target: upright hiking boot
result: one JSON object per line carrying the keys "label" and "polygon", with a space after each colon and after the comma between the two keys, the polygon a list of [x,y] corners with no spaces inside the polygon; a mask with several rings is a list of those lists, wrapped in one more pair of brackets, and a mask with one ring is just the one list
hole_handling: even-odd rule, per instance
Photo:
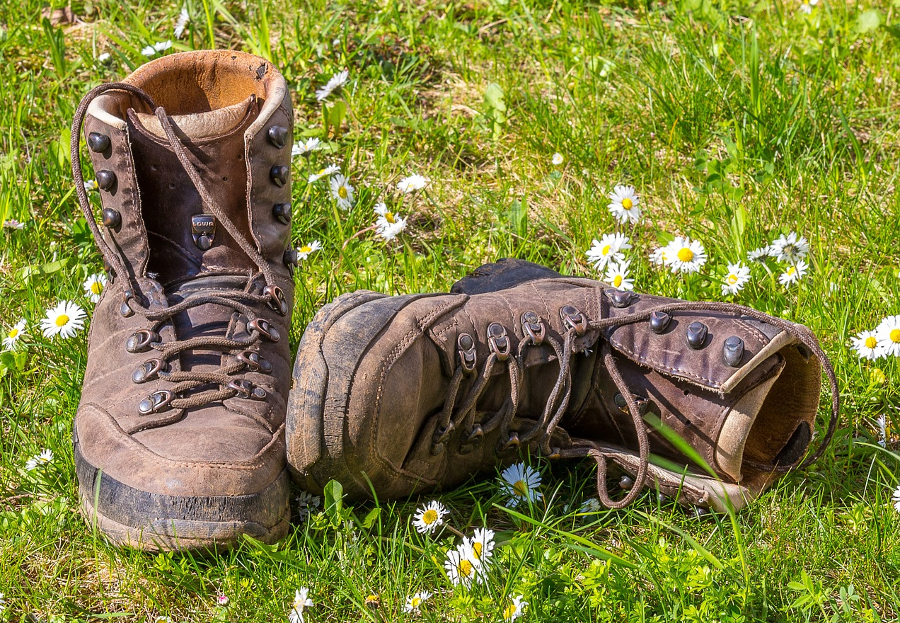
{"label": "upright hiking boot", "polygon": [[[321,310],[307,328],[297,354],[287,422],[287,450],[293,478],[308,490],[318,492],[333,478],[353,497],[396,498],[431,489],[454,487],[477,474],[515,462],[525,452],[556,458],[591,457],[597,462],[597,493],[606,507],[619,508],[633,501],[646,483],[683,503],[720,510],[742,507],[788,470],[801,464],[813,436],[823,367],[835,391],[834,374],[814,336],[806,328],[744,307],[722,303],[693,303],[619,290],[593,280],[564,277],[546,268],[514,260],[485,266],[456,284],[451,293],[390,296],[364,291],[343,295]],[[609,462],[624,476],[615,495],[608,489]],[[815,458],[833,434],[838,404],[835,392],[831,421]]]}
{"label": "upright hiking boot", "polygon": [[[235,51],[204,51],[169,55],[144,65],[120,83],[98,86],[83,99],[73,120],[72,159],[78,199],[108,267],[109,282],[93,314],[82,398],[74,423],[74,452],[84,517],[115,543],[148,550],[205,549],[233,546],[245,535],[270,543],[285,535],[289,522],[289,480],[285,463],[284,424],[290,377],[288,336],[293,297],[291,254],[286,248],[290,238],[291,99],[284,78],[267,60]],[[102,225],[98,225],[82,182],[79,143],[82,122],[102,205]]]}

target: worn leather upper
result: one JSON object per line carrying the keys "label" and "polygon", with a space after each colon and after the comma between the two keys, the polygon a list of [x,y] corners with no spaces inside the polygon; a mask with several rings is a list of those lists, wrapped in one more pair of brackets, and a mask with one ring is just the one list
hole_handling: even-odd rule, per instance
{"label": "worn leather upper", "polygon": [[[276,284],[285,293],[286,316],[261,301],[240,300],[277,331],[280,340],[263,339],[247,347],[271,366],[269,371],[245,367],[232,375],[266,392],[264,400],[238,394],[202,405],[142,414],[137,405],[151,393],[171,389],[175,383],[158,378],[135,383],[134,371],[157,354],[153,349],[129,353],[125,342],[139,330],[156,328],[161,344],[203,338],[249,339],[248,318],[236,308],[209,302],[193,306],[157,324],[140,313],[123,313],[124,292],[136,284],[135,298],[155,312],[198,296],[233,296],[241,291],[263,296],[264,281],[259,268],[219,223],[210,247],[203,249],[195,242],[191,218],[207,211],[146,102],[124,91],[107,91],[91,103],[84,123],[86,139],[96,134],[110,138],[106,150],[89,151],[95,172],[112,171],[115,183],[99,191],[102,207],[119,215],[102,233],[126,262],[134,283],[114,274],[95,310],[89,338],[87,370],[74,433],[85,459],[126,485],[145,491],[182,496],[237,495],[259,491],[274,481],[285,468],[283,431],[290,372],[288,339],[294,282],[283,260],[291,229],[274,216],[273,205],[290,202],[290,184],[275,185],[270,174],[273,166],[290,166],[290,140],[280,145],[270,140],[269,129],[278,125],[291,137],[292,117],[285,79],[266,60],[239,52],[177,53],[146,64],[125,80],[147,92],[172,118],[181,143],[190,155],[212,197],[267,262]],[[233,362],[241,350],[206,346],[189,349],[168,359],[169,371],[212,373]],[[183,398],[219,386],[214,382],[183,393]]]}
{"label": "worn leather upper", "polygon": [[[627,306],[613,305],[609,285],[578,278],[541,278],[495,292],[377,298],[352,307],[327,327],[319,347],[327,369],[317,435],[314,412],[291,415],[311,428],[289,434],[289,459],[309,487],[337,477],[352,494],[369,495],[369,480],[379,496],[396,498],[426,488],[454,486],[479,472],[519,457],[515,448],[503,451],[500,427],[485,429],[480,445],[465,448],[471,430],[455,429],[439,452],[435,452],[435,437],[454,373],[463,360],[459,339],[464,333],[474,337],[475,369],[480,372],[491,353],[488,325],[496,322],[505,328],[513,354],[527,337],[522,321],[523,313],[535,312],[546,329],[545,340],[539,347],[529,343],[523,350],[518,409],[510,430],[527,432],[541,416],[559,374],[558,353],[549,342],[563,342],[567,328],[559,310],[571,305],[589,320],[627,316],[674,301],[636,294]],[[726,482],[771,478],[773,461],[795,464],[806,449],[819,397],[820,369],[815,358],[807,359],[785,332],[759,321],[700,310],[675,313],[665,332],[653,332],[646,321],[601,330],[592,328],[574,339],[569,400],[555,444],[584,441],[636,449],[634,425],[599,354],[607,341],[626,384],[652,414],[692,445]],[[477,405],[475,421],[484,424],[511,396],[508,364],[495,365]],[[651,432],[652,451],[686,464],[690,461],[659,434]],[[723,361],[723,341],[730,336],[740,336],[745,350],[736,366]],[[687,325],[699,318],[709,329],[702,347],[693,349],[684,338]],[[465,377],[457,393],[461,404],[476,375]],[[300,350],[313,348],[305,339]],[[297,371],[303,388],[303,369]],[[293,441],[305,435],[307,443]]]}

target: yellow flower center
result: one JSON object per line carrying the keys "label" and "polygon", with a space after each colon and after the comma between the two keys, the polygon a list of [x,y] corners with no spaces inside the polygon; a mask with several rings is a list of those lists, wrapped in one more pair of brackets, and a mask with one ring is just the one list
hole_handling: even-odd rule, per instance
{"label": "yellow flower center", "polygon": [[422,603],[422,599],[419,597],[413,597],[411,600],[410,604],[412,608],[418,608],[421,603]]}
{"label": "yellow flower center", "polygon": [[519,480],[514,483],[512,488],[515,495],[522,497],[527,497],[528,493],[528,486],[524,480]]}
{"label": "yellow flower center", "polygon": [[102,291],[103,287],[101,282],[97,281],[95,281],[90,285],[90,289],[91,293],[99,295]]}
{"label": "yellow flower center", "polygon": [[692,260],[694,256],[693,252],[689,247],[684,247],[678,251],[677,256],[680,261],[684,262],[688,262]]}
{"label": "yellow flower center", "polygon": [[627,210],[631,209],[633,205],[633,201],[629,198],[625,197],[621,202],[623,208]]}
{"label": "yellow flower center", "polygon": [[613,285],[617,288],[621,285],[623,280],[622,275],[616,275],[613,281]]}
{"label": "yellow flower center", "polygon": [[507,619],[511,619],[514,614],[516,613],[517,609],[516,605],[514,603],[510,603],[504,610],[503,616]]}
{"label": "yellow flower center", "polygon": [[900,343],[900,328],[895,328],[890,332],[889,337],[890,340],[895,343]]}
{"label": "yellow flower center", "polygon": [[430,525],[435,522],[438,518],[438,514],[436,510],[432,509],[428,509],[422,516],[422,520],[426,525]]}
{"label": "yellow flower center", "polygon": [[796,268],[793,266],[789,266],[786,272],[786,274],[790,276],[794,274],[796,272]]}
{"label": "yellow flower center", "polygon": [[57,318],[55,322],[56,326],[61,327],[65,326],[70,320],[69,316],[68,316],[64,314],[60,314]]}
{"label": "yellow flower center", "polygon": [[476,558],[481,559],[482,555],[483,548],[483,544],[480,542],[475,541],[472,546],[476,557]]}
{"label": "yellow flower center", "polygon": [[312,247],[309,245],[303,245],[300,250],[301,253],[308,253],[312,252]]}
{"label": "yellow flower center", "polygon": [[11,339],[15,339],[18,335],[20,331],[16,328],[12,328],[8,333],[8,337]]}
{"label": "yellow flower center", "polygon": [[877,341],[875,337],[874,336],[870,336],[865,339],[864,344],[866,348],[872,349],[876,347],[877,345]]}
{"label": "yellow flower center", "polygon": [[602,248],[601,252],[603,256],[609,255],[611,250],[611,245],[607,244]]}
{"label": "yellow flower center", "polygon": [[737,284],[738,278],[736,275],[732,273],[727,278],[727,282],[731,285]]}
{"label": "yellow flower center", "polygon": [[392,224],[396,223],[395,217],[393,213],[389,211],[385,213],[384,217],[387,221],[387,222]]}
{"label": "yellow flower center", "polygon": [[462,559],[458,565],[458,569],[461,574],[467,577],[471,575],[474,569],[473,565],[470,561],[466,559]]}
{"label": "yellow flower center", "polygon": [[346,187],[342,186],[338,188],[338,194],[340,198],[345,199],[346,199],[348,194],[347,191]]}

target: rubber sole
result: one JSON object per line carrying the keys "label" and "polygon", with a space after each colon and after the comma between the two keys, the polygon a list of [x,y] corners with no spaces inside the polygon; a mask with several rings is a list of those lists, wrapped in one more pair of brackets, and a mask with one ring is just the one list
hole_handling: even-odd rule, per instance
{"label": "rubber sole", "polygon": [[94,527],[115,545],[151,552],[184,550],[201,551],[219,551],[236,546],[246,535],[265,543],[275,543],[287,534],[290,518],[288,470],[283,470],[273,483],[257,493],[233,496],[173,496],[143,491],[120,482],[86,460],[76,443],[75,456],[82,510],[88,524]]}

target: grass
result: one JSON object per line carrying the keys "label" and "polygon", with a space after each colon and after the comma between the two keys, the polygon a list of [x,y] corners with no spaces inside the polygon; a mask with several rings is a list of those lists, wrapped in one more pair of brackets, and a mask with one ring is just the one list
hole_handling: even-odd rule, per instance
{"label": "grass", "polygon": [[[640,291],[699,300],[718,300],[726,264],[793,230],[810,239],[809,274],[790,289],[779,285],[777,264],[753,264],[753,281],[732,299],[813,328],[835,365],[844,404],[835,441],[815,467],[789,475],[737,517],[696,515],[649,493],[628,509],[585,516],[570,510],[592,495],[590,466],[541,461],[543,501],[510,513],[495,482],[476,481],[441,495],[451,527],[467,535],[483,524],[497,531],[496,570],[486,588],[453,590],[442,570],[443,554],[460,540],[449,531],[423,538],[410,525],[421,499],[327,509],[295,523],[287,540],[273,547],[253,543],[217,556],[149,555],[110,548],[79,517],[70,434],[84,368],[86,331],[66,341],[41,338],[35,323],[60,297],[86,303],[80,284],[102,266],[78,214],[66,152],[70,119],[81,96],[96,84],[121,78],[144,61],[142,47],[170,38],[181,4],[166,2],[74,2],[78,23],[51,27],[36,0],[9,0],[0,9],[0,220],[18,219],[25,228],[0,232],[0,322],[6,330],[21,317],[31,324],[24,348],[0,358],[0,581],[8,621],[228,621],[285,620],[296,588],[310,586],[309,621],[398,621],[405,598],[422,589],[436,593],[422,606],[422,620],[493,621],[516,594],[528,601],[525,621],[895,621],[900,619],[900,516],[889,500],[899,478],[900,368],[897,358],[863,362],[848,347],[849,337],[900,311],[900,195],[897,191],[900,26],[894,4],[821,2],[806,16],[795,3],[687,0],[662,4],[519,0],[312,2],[187,0],[192,21],[172,51],[227,46],[265,55],[281,68],[293,91],[298,136],[327,138],[328,150],[295,162],[293,239],[298,245],[318,238],[325,245],[298,270],[292,346],[319,307],[341,293],[364,287],[391,293],[441,291],[479,264],[507,255],[530,259],[574,275],[598,277],[584,256],[594,237],[619,229],[631,237],[632,274]],[[648,252],[677,234],[702,240],[710,259],[698,275],[678,277],[649,264]],[[338,212],[324,182],[307,186],[306,172],[336,161],[358,191],[353,211]],[[640,224],[621,228],[605,208],[614,184],[635,185],[645,212]],[[313,91],[344,67],[350,72],[346,117],[329,108],[329,135]],[[385,242],[374,233],[372,206],[381,199],[410,222],[398,241]],[[431,179],[425,191],[402,198],[394,184],[414,172]],[[49,465],[27,472],[24,463],[47,448],[55,454]],[[881,448],[875,420],[887,417],[886,448]],[[368,595],[379,595],[380,608],[365,605]]]}

